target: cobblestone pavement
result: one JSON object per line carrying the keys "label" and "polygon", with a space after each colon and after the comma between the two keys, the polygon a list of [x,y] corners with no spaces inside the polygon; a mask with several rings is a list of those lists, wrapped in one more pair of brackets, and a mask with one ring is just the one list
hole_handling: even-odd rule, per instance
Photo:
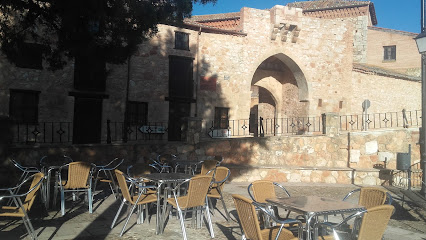
{"label": "cobblestone pavement", "polygon": [[[179,220],[174,217],[169,217],[164,233],[160,235],[155,235],[155,213],[150,221],[137,226],[135,215],[130,219],[127,230],[122,238],[118,236],[124,224],[124,212],[118,224],[111,230],[110,225],[119,206],[119,201],[115,201],[106,188],[105,191],[97,192],[95,198],[93,215],[88,213],[87,206],[83,201],[74,202],[66,201],[66,214],[62,217],[58,209],[46,212],[39,202],[35,203],[30,214],[31,220],[38,234],[39,239],[79,239],[84,240],[103,239],[153,239],[157,240],[168,239],[182,239]],[[397,208],[384,235],[384,239],[394,240],[409,239],[426,240],[426,212],[405,198],[400,193],[398,189],[390,189],[394,198],[393,205]],[[221,203],[217,204],[218,209],[214,210],[213,222],[215,239],[241,239],[241,231],[236,218],[236,213],[232,199],[230,194],[240,194],[246,196],[248,183],[226,183],[225,188],[225,202],[231,214],[231,220],[226,222]],[[293,196],[306,195],[313,195],[341,199],[350,191],[359,187],[354,185],[324,184],[282,183]],[[2,218],[0,222],[0,239],[29,239],[21,220],[8,219]],[[210,234],[205,223],[198,229],[191,227],[191,220],[186,220],[186,226],[188,239],[210,239]],[[357,202],[357,196],[352,196],[351,201]]]}

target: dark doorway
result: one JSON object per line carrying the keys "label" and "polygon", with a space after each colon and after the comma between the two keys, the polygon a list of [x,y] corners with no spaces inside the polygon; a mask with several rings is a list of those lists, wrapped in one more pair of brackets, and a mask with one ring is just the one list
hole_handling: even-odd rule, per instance
{"label": "dark doorway", "polygon": [[169,95],[168,100],[170,101],[169,106],[169,115],[168,138],[169,141],[181,141],[186,131],[186,118],[190,116],[191,102],[195,102],[193,94],[193,58],[170,56],[169,59]]}
{"label": "dark doorway", "polygon": [[73,140],[74,144],[100,143],[101,139],[102,108],[102,99],[98,98],[91,98],[75,97],[74,112]]}
{"label": "dark doorway", "polygon": [[169,119],[168,140],[171,141],[182,141],[187,127],[186,120],[187,117],[190,116],[190,103],[174,102],[170,102],[169,107]]}

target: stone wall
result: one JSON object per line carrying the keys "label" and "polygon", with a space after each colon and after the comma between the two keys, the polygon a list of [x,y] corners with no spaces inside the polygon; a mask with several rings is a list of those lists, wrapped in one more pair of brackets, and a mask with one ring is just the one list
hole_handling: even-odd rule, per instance
{"label": "stone wall", "polygon": [[[115,157],[125,158],[127,165],[153,158],[158,154],[165,153],[177,154],[181,160],[199,161],[211,158],[216,155],[224,156],[223,164],[231,169],[232,174],[231,181],[249,182],[260,179],[267,179],[283,182],[306,182],[349,183],[371,185],[389,184],[392,180],[392,174],[396,168],[396,157],[398,152],[408,152],[409,144],[411,144],[411,158],[412,164],[418,163],[420,158],[419,141],[419,132],[418,128],[379,130],[364,132],[340,133],[325,135],[303,135],[255,138],[213,139],[201,141],[197,133],[189,137],[187,143],[159,143],[154,142],[143,144],[82,145],[64,146],[40,146],[14,147],[9,150],[9,155],[25,165],[37,165],[41,157],[45,155],[54,156],[69,155],[76,161],[87,161],[102,165]],[[192,119],[189,124],[199,126],[200,119]]]}

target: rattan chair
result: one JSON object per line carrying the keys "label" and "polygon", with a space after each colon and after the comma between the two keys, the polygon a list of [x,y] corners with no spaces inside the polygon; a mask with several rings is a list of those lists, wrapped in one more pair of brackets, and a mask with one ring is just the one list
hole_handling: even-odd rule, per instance
{"label": "rattan chair", "polygon": [[[297,220],[280,220],[274,217],[274,215],[265,208],[249,199],[237,194],[233,194],[232,196],[235,204],[243,234],[242,239],[259,240],[270,240],[274,239],[287,240],[294,240],[299,239],[294,236],[292,232],[284,228],[285,225],[290,224],[296,224],[300,227],[298,232],[300,237],[302,236],[302,223]],[[281,225],[276,227],[261,229],[256,212],[255,206],[263,211],[264,213],[269,215],[273,220],[277,221]]]}
{"label": "rattan chair", "polygon": [[[26,179],[30,174],[34,174],[40,172],[40,170],[36,167],[27,167],[23,166],[13,159],[10,159],[10,160],[14,166],[20,170],[22,172],[20,177],[18,181],[18,187],[22,182],[22,181]],[[13,199],[11,197],[8,201],[7,205],[11,205],[13,203]],[[18,193],[20,189],[20,187],[14,189],[14,194]],[[42,195],[43,200],[44,202],[44,195]]]}
{"label": "rattan chair", "polygon": [[229,169],[221,166],[214,169],[209,173],[206,175],[212,175],[213,179],[211,187],[207,195],[209,200],[210,205],[214,211],[213,205],[211,202],[211,198],[221,200],[224,210],[226,214],[226,220],[229,221],[230,217],[229,213],[226,206],[223,196],[223,190],[225,183],[228,179],[231,173]]}
{"label": "rattan chair", "polygon": [[[167,198],[168,206],[168,212],[170,212],[172,206],[177,209],[180,221],[183,238],[185,240],[187,239],[185,227],[184,222],[184,216],[181,210],[185,210],[185,214],[189,208],[201,208],[205,209],[205,214],[207,217],[207,221],[209,225],[210,233],[211,238],[214,238],[214,233],[208,204],[207,195],[212,179],[212,176],[205,175],[203,176],[195,176],[190,179],[179,184],[172,190],[173,194],[173,198]],[[187,195],[178,197],[178,193],[181,188],[182,184],[186,184],[189,181],[189,185],[187,189]]]}
{"label": "rattan chair", "polygon": [[388,191],[385,190],[381,188],[375,187],[361,187],[363,188],[356,189],[348,193],[343,199],[343,201],[347,201],[349,197],[355,193],[359,192],[359,195],[358,204],[365,207],[367,209],[377,206],[385,204],[385,203],[390,204],[392,203],[392,198]]}
{"label": "rattan chair", "polygon": [[210,171],[218,166],[219,166],[220,162],[215,159],[213,160],[205,160],[202,162],[200,174],[198,175],[205,175]]}
{"label": "rattan chair", "polygon": [[93,185],[93,194],[95,194],[98,180],[99,182],[108,183],[112,193],[114,195],[115,199],[117,199],[116,195],[117,189],[117,185],[115,180],[114,173],[113,171],[119,167],[124,161],[124,159],[115,158],[112,161],[105,165],[101,166],[96,166],[96,172],[95,181]]}
{"label": "rattan chair", "polygon": [[[266,199],[271,198],[277,198],[276,191],[276,187],[282,190],[286,197],[290,197],[290,193],[281,185],[275,182],[267,180],[257,180],[248,185],[248,193],[250,197],[253,201],[262,205],[268,208],[273,211],[275,217],[279,218],[278,207],[271,207],[267,204]],[[263,214],[260,212],[261,219],[263,220],[266,226],[269,226],[270,220],[268,216]],[[283,219],[289,218],[290,211],[287,211],[287,215]]]}
{"label": "rattan chair", "polygon": [[[343,239],[341,234],[348,234],[344,231],[340,232],[339,230],[341,227],[346,228],[348,221],[352,219],[362,217],[359,230],[356,228],[352,228],[353,230],[351,236],[348,236],[352,239],[365,240],[363,239],[374,240],[381,240],[394,209],[393,205],[381,205],[377,206],[371,207],[366,210],[353,214],[345,219],[341,222],[337,224],[330,223],[326,222],[321,223],[317,223],[315,229],[321,228],[321,236],[317,239],[337,239]],[[323,232],[327,233],[328,231],[332,231],[332,235],[327,235],[323,234]],[[316,237],[319,233],[316,231]]]}
{"label": "rattan chair", "polygon": [[[138,224],[144,221],[144,218],[142,209],[142,205],[155,202],[157,201],[157,197],[155,193],[146,193],[145,189],[152,189],[156,186],[144,186],[135,180],[127,176],[122,172],[116,169],[115,172],[118,183],[123,196],[122,202],[117,212],[111,225],[111,229],[113,228],[117,220],[122,209],[124,204],[128,204],[132,205],[132,207],[128,214],[124,225],[120,233],[120,237],[122,236],[128,223],[131,216],[136,207],[138,207],[138,215],[137,222]],[[132,188],[138,186],[138,195],[131,195]],[[149,207],[145,206],[146,213],[148,213],[148,208]],[[126,181],[130,182],[130,186],[129,188]]]}
{"label": "rattan chair", "polygon": [[[73,198],[75,201],[75,192],[86,192],[86,195],[89,207],[89,213],[92,213],[92,204],[93,200],[92,191],[92,177],[93,173],[96,168],[96,165],[86,162],[73,162],[62,166],[59,170],[59,176],[58,183],[61,195],[61,212],[62,216],[65,215],[65,192],[73,192]],[[64,169],[68,169],[67,179],[63,181],[62,173]],[[54,202],[56,202],[57,191],[57,187],[55,187]]]}
{"label": "rattan chair", "polygon": [[[15,205],[16,206],[2,206],[0,209],[0,217],[22,217],[25,226],[31,239],[37,239],[37,235],[35,232],[27,213],[31,208],[34,202],[37,192],[40,188],[41,185],[44,178],[44,173],[38,172],[25,179],[22,183],[17,186],[13,188],[5,189],[0,189],[1,194],[0,199],[7,198],[11,198]],[[23,185],[31,181],[31,184],[27,192],[22,194],[18,194],[15,189],[20,189]],[[25,196],[24,202],[20,199]],[[5,190],[7,195],[2,195]]]}

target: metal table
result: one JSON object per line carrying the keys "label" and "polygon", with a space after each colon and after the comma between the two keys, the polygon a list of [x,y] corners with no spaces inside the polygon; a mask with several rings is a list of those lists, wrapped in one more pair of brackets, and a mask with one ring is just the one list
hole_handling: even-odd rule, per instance
{"label": "metal table", "polygon": [[278,198],[266,199],[266,202],[274,206],[275,206],[299,213],[305,216],[306,220],[305,229],[306,235],[306,239],[312,239],[311,232],[312,229],[319,216],[323,215],[323,216],[327,217],[327,215],[336,214],[348,213],[361,211],[366,209],[364,207],[357,204],[329,198],[314,196],[298,196],[296,197],[290,197]]}
{"label": "metal table", "polygon": [[[60,167],[71,162],[70,158],[65,158],[61,161],[62,160],[45,160],[40,162],[41,167],[41,171],[45,174],[46,178],[45,183],[45,187],[42,187],[42,195],[44,195],[44,199],[46,208],[47,210],[49,208],[50,198],[50,189],[52,170],[55,174],[54,181],[55,187],[57,187],[58,179],[58,171]],[[54,208],[56,206],[56,202],[54,202],[53,204]]]}
{"label": "metal table", "polygon": [[[179,183],[191,179],[192,175],[183,173],[153,173],[149,174],[144,174],[138,175],[139,179],[143,180],[147,180],[158,183],[157,196],[157,204],[156,227],[156,234],[161,234],[164,230],[164,220],[166,212],[167,206],[167,200],[168,192],[165,188],[165,186],[174,183]],[[163,210],[161,214],[161,201],[163,198]]]}

